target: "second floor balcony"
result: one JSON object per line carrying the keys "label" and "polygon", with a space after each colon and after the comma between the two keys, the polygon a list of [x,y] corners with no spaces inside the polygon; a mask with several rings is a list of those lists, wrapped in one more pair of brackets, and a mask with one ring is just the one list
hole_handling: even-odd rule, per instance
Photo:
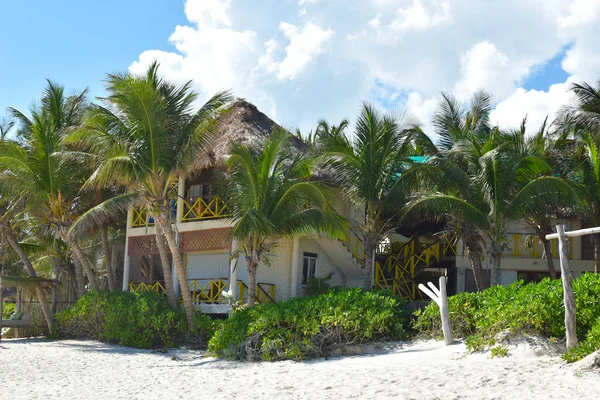
{"label": "second floor balcony", "polygon": [[[177,219],[177,222],[183,223],[231,217],[232,213],[231,204],[232,199],[224,199],[218,196],[199,196],[197,197],[191,197],[180,199],[180,201],[172,201],[171,207],[173,219]],[[148,206],[146,206],[132,208],[132,218],[130,226],[132,228],[154,226],[154,218],[150,215]]]}

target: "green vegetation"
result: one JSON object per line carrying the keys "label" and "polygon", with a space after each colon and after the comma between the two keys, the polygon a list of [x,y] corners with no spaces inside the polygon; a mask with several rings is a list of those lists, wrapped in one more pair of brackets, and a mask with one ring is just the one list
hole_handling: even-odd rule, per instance
{"label": "green vegetation", "polygon": [[214,332],[216,323],[201,313],[195,313],[192,327],[188,330],[185,313],[171,309],[166,297],[149,292],[137,293],[125,292],[91,291],[86,294],[73,306],[63,312],[56,314],[53,335],[58,338],[94,339],[139,348],[153,348],[172,347],[176,345],[187,343],[200,347],[205,345]]}
{"label": "green vegetation", "polygon": [[327,356],[337,349],[342,349],[347,346],[390,340],[399,340],[407,338],[408,317],[402,300],[379,292],[364,292],[359,289],[341,289],[331,291],[320,296],[299,298],[273,304],[264,304],[236,313],[221,326],[209,343],[209,351],[222,358],[272,361],[289,359],[298,360]]}
{"label": "green vegetation", "polygon": [[330,188],[320,182],[315,182],[311,180],[314,161],[308,152],[294,149],[291,135],[283,130],[272,134],[260,151],[234,143],[231,144],[231,155],[227,161],[228,172],[224,178],[226,196],[232,198],[233,223],[232,236],[237,239],[247,262],[248,278],[248,307],[254,307],[256,299],[256,274],[260,262],[269,265],[271,250],[275,248],[281,238],[313,233],[323,233],[332,237],[343,236],[347,228],[344,219],[334,210]]}
{"label": "green vegetation", "polygon": [[[548,278],[538,283],[523,284],[522,280],[509,286],[497,286],[478,293],[461,293],[449,298],[449,307],[453,336],[465,338],[468,348],[474,352],[495,344],[495,338],[500,334],[506,332],[517,333],[536,334],[549,338],[565,338],[563,293],[561,281]],[[573,281],[577,312],[577,334],[580,339],[588,339],[579,347],[570,353],[568,359],[573,360],[598,345],[598,337],[600,318],[600,275],[589,273],[582,275]],[[432,302],[423,310],[416,311],[413,327],[421,336],[432,338],[441,338],[441,325],[438,306]]]}
{"label": "green vegetation", "polygon": [[2,319],[9,319],[12,314],[16,311],[16,305],[13,303],[6,303],[6,301],[3,305]]}

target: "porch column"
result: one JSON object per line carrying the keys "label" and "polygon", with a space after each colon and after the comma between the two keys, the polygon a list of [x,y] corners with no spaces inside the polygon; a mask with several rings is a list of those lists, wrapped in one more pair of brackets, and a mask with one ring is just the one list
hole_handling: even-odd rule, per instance
{"label": "porch column", "polygon": [[[172,257],[172,267],[173,287],[174,291],[177,298],[179,298],[180,290],[179,281],[175,264],[174,259],[174,257]],[[181,255],[183,260],[185,270],[187,271],[187,260],[184,253]],[[179,234],[180,233],[176,232],[176,243],[179,249]],[[187,277],[185,277],[186,279],[186,283],[187,281]]]}
{"label": "porch column", "polygon": [[129,228],[131,227],[133,218],[133,213],[132,208],[129,208],[127,215],[126,235],[125,242],[124,259],[123,278],[122,291],[129,291],[130,267],[130,257],[128,253],[129,243]]}
{"label": "porch column", "polygon": [[231,249],[232,257],[231,255],[230,265],[229,288],[232,293],[233,297],[232,296],[233,301],[237,301],[239,298],[238,287],[237,283],[238,279],[238,268],[239,254],[234,258],[233,254],[238,248],[238,242],[236,239],[232,239]]}
{"label": "porch column", "polygon": [[292,249],[291,277],[291,297],[296,297],[298,294],[298,281],[299,275],[300,253],[300,245],[299,240],[301,239],[297,236],[293,238]]}
{"label": "porch column", "polygon": [[185,179],[184,175],[179,175],[178,192],[177,205],[176,222],[178,223],[182,222],[183,218],[183,204],[185,193]]}

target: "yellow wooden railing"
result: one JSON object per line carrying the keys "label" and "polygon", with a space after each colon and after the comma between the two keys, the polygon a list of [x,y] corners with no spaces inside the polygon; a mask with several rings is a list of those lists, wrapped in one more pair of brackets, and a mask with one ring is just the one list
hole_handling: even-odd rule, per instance
{"label": "yellow wooden railing", "polygon": [[[276,285],[267,283],[257,283],[256,298],[257,303],[275,303],[275,295]],[[248,286],[244,282],[240,281],[238,282],[240,293],[240,298],[247,302],[248,290]]]}
{"label": "yellow wooden railing", "polygon": [[[229,300],[222,295],[224,290],[228,288],[228,278],[207,279],[192,279],[188,280],[188,288],[192,296],[192,301],[197,304],[202,303],[225,303]],[[262,282],[257,284],[256,299],[258,303],[274,303],[275,299],[276,285]],[[129,291],[134,292],[151,291],[160,294],[167,294],[163,282],[154,282],[150,283],[140,282],[129,282]],[[242,281],[238,281],[240,299],[247,301],[247,296],[248,286]]]}
{"label": "yellow wooden railing", "polygon": [[182,221],[186,222],[203,220],[208,219],[222,218],[230,216],[232,211],[230,207],[232,199],[225,200],[226,201],[217,196],[210,199],[205,199],[201,197],[189,199],[191,201],[183,200],[183,212]]}
{"label": "yellow wooden railing", "polygon": [[223,291],[228,285],[228,278],[219,278],[217,279],[196,279],[188,280],[188,284],[189,290],[192,296],[192,301],[195,303],[216,303],[228,301],[222,296]]}
{"label": "yellow wooden railing", "polygon": [[[522,258],[541,258],[544,253],[544,248],[542,243],[540,243],[537,237],[530,234],[524,234],[514,233],[507,235],[508,239],[509,249],[506,250],[503,255],[507,257]],[[553,258],[558,258],[558,241],[552,241],[551,245]],[[569,237],[569,258],[572,258],[573,248],[573,242]]]}
{"label": "yellow wooden railing", "polygon": [[149,217],[148,206],[143,206],[141,207],[134,207],[132,210],[133,214],[132,227],[138,227],[151,226],[155,224]]}
{"label": "yellow wooden railing", "polygon": [[129,282],[129,289],[131,292],[135,292],[150,291],[154,292],[158,294],[166,294],[166,291],[163,282],[157,282],[148,283],[142,282]]}

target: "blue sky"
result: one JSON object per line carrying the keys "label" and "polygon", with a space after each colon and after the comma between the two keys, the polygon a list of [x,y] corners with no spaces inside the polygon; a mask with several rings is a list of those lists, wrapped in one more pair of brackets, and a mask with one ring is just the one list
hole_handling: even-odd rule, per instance
{"label": "blue sky", "polygon": [[81,90],[88,86],[94,96],[102,93],[102,80],[107,72],[127,69],[142,51],[151,48],[166,50],[174,49],[168,40],[176,24],[186,23],[182,0],[104,0],[100,1],[44,0],[21,0],[17,1],[2,1],[0,7],[2,18],[0,25],[0,74],[0,107],[4,110],[7,106],[28,107],[34,99],[38,98],[47,78],[65,85],[68,90]]}
{"label": "blue sky", "polygon": [[430,121],[442,91],[449,92],[466,101],[473,92],[483,88],[494,96],[497,106],[491,118],[501,125],[516,125],[526,113],[533,128],[568,99],[568,81],[595,82],[600,74],[600,51],[595,38],[600,37],[600,1],[578,0],[487,0],[231,0],[107,0],[103,1],[24,0],[2,2],[0,32],[0,117],[8,105],[26,109],[39,96],[47,77],[64,85],[71,91],[89,87],[93,96],[102,95],[102,80],[107,72],[128,69],[135,73],[143,71],[152,60],[159,59],[164,76],[177,81],[193,79],[202,100],[218,90],[227,88],[256,104],[259,108],[285,126],[309,131],[321,117],[337,123],[343,117],[353,118],[362,101],[370,101],[383,108],[408,108],[431,131]]}

